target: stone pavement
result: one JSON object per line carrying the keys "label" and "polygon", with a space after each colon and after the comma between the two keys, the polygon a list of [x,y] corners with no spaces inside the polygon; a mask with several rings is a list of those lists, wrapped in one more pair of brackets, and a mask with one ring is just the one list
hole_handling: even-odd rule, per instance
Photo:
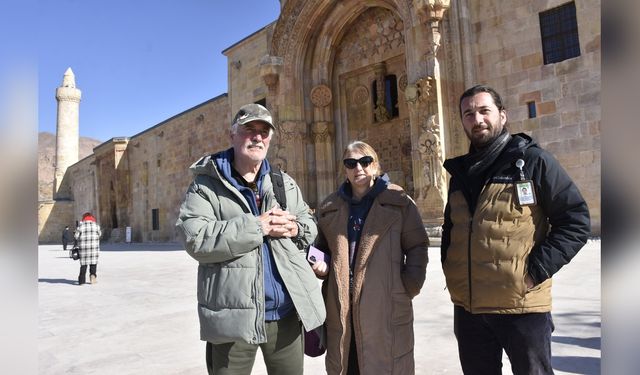
{"label": "stone pavement", "polygon": [[[40,374],[205,374],[204,343],[199,341],[199,331],[196,307],[196,285],[197,265],[178,244],[104,244],[100,255],[97,285],[76,285],[79,263],[68,258],[61,245],[39,245],[39,277],[38,364]],[[590,241],[574,260],[554,277],[554,305],[553,316],[556,329],[553,335],[553,364],[556,374],[600,374],[601,343],[600,241]],[[429,249],[430,261],[427,272],[427,282],[422,292],[414,301],[416,374],[460,374],[456,343],[452,330],[452,307],[441,270],[438,247]],[[325,374],[323,357],[313,358],[305,357],[305,374]],[[258,356],[252,374],[266,374],[262,360]],[[509,361],[504,359],[505,374],[510,373]]]}

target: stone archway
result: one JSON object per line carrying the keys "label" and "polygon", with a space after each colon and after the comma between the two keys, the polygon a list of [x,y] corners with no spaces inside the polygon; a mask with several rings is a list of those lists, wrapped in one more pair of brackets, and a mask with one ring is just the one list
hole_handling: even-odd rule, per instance
{"label": "stone archway", "polygon": [[[288,0],[274,29],[270,53],[265,59],[264,76],[269,88],[268,100],[289,141],[280,144],[278,157],[287,163],[289,172],[304,183],[303,187],[310,203],[314,205],[335,189],[339,155],[350,138],[361,138],[359,131],[365,129],[364,136],[368,139],[379,132],[371,132],[373,122],[379,123],[379,128],[387,127],[396,131],[397,141],[388,154],[410,154],[406,159],[389,157],[387,169],[394,171],[399,183],[412,191],[425,220],[439,227],[446,193],[441,164],[445,154],[441,137],[443,133],[441,88],[437,61],[435,56],[440,39],[439,22],[448,6],[448,0],[425,0],[417,1],[397,0],[341,1],[320,0],[311,2],[302,0]],[[348,43],[350,30],[360,24],[377,27],[378,23],[375,14],[387,16],[380,17],[383,29],[393,29],[400,23],[402,38],[390,38],[391,49],[382,51],[359,67],[357,61],[342,66],[343,58],[339,56],[342,43]],[[374,114],[381,109],[372,100],[371,91],[377,88],[371,83],[385,78],[388,72],[395,76],[398,92],[400,113],[397,119],[376,121],[377,117],[384,119],[384,113]],[[373,116],[365,109],[367,105],[374,110]],[[403,46],[392,44],[400,39],[404,42]],[[371,143],[380,150],[374,139]],[[425,177],[425,170],[432,174]]]}

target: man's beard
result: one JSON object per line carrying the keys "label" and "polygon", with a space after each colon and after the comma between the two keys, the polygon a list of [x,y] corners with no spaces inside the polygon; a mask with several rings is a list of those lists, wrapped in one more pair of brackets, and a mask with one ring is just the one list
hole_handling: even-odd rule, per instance
{"label": "man's beard", "polygon": [[502,129],[499,130],[493,126],[487,127],[488,133],[479,134],[475,133],[472,128],[469,134],[467,131],[467,135],[472,145],[476,149],[481,149],[486,147],[490,145],[501,133]]}

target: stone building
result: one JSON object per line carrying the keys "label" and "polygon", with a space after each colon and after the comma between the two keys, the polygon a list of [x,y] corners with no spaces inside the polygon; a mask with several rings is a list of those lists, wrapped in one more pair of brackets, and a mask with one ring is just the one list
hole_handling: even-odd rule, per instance
{"label": "stone building", "polygon": [[458,99],[465,88],[481,82],[492,86],[504,95],[511,132],[527,132],[556,156],[581,189],[591,209],[594,235],[600,233],[600,50],[600,0],[530,2],[525,0],[342,0],[282,0],[279,19],[223,51],[228,60],[228,93],[207,101],[132,137],[113,138],[94,149],[94,154],[69,167],[66,176],[71,179],[74,218],[87,208],[98,212],[100,223],[114,239],[122,238],[122,229],[131,226],[134,241],[165,241],[178,239],[174,226],[182,196],[191,178],[186,168],[201,155],[229,147],[228,128],[233,113],[246,102],[264,103],[273,113],[278,129],[270,150],[269,159],[295,177],[312,207],[316,205],[342,182],[340,161],[343,148],[352,139],[368,141],[380,154],[382,168],[414,197],[431,234],[437,237],[443,216],[448,178],[441,165],[444,159],[465,153],[469,146],[459,120]]}

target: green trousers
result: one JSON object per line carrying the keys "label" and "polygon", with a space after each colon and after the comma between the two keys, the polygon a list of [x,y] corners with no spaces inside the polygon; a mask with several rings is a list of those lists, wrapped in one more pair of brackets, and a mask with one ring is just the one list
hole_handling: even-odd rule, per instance
{"label": "green trousers", "polygon": [[250,344],[243,342],[235,342],[220,344],[214,344],[207,342],[206,349],[206,357],[208,373],[215,375],[250,375],[255,359],[258,347],[261,349],[268,373],[275,375],[299,375],[303,373],[303,367],[304,347],[301,323],[297,320],[297,314],[294,312],[280,320],[266,323],[267,342],[259,345]]}

